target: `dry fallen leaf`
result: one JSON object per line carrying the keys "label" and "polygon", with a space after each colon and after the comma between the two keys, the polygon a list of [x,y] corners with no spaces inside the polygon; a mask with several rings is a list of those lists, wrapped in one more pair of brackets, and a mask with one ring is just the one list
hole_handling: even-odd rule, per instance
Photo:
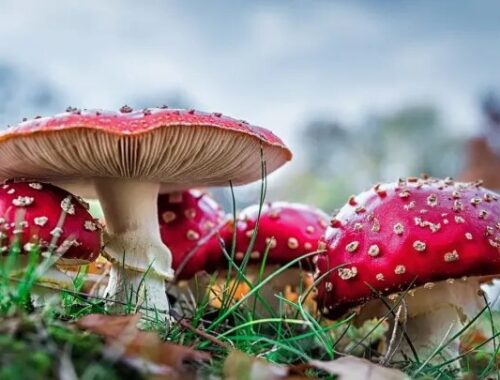
{"label": "dry fallen leaf", "polygon": [[129,363],[142,370],[152,372],[156,375],[163,375],[168,379],[174,379],[182,377],[184,380],[194,373],[193,369],[196,365],[210,360],[209,354],[193,350],[187,347],[162,341],[156,333],[137,330],[137,325],[141,318],[140,314],[121,316],[111,316],[100,314],[92,314],[84,317],[76,322],[78,327],[104,337],[111,355],[117,358],[124,357]]}
{"label": "dry fallen leaf", "polygon": [[367,360],[351,356],[347,356],[331,361],[320,361],[312,360],[309,364],[316,368],[333,375],[337,375],[339,380],[404,380],[411,379],[405,374],[398,370],[385,367],[375,364]]}
{"label": "dry fallen leaf", "polygon": [[225,361],[223,371],[225,380],[281,380],[287,378],[289,371],[287,367],[282,366],[268,362],[260,358],[251,356],[239,351],[233,350],[228,356]]}

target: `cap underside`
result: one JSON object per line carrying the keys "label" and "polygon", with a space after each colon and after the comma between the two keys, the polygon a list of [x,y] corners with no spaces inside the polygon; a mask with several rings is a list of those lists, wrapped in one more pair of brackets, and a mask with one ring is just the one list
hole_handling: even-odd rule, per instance
{"label": "cap underside", "polygon": [[254,136],[233,131],[201,126],[170,126],[166,128],[160,128],[137,135],[122,135],[84,128],[77,128],[53,131],[46,131],[7,139],[0,143],[0,175],[1,179],[16,178],[34,178],[54,183],[63,182],[74,184],[73,190],[87,187],[87,192],[91,192],[89,184],[92,178],[131,178],[154,182],[161,182],[163,187],[173,191],[198,186],[226,186],[230,180],[236,185],[248,183],[261,178],[261,148],[268,174],[285,163],[289,158],[286,150],[278,146],[266,144]]}

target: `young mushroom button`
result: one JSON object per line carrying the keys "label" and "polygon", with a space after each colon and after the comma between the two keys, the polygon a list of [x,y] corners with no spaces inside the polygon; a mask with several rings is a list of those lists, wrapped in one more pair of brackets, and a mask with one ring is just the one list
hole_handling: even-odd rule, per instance
{"label": "young mushroom button", "polygon": [[[317,250],[319,239],[327,227],[328,215],[320,210],[303,204],[282,202],[263,203],[259,219],[259,205],[253,205],[241,211],[236,222],[236,242],[235,261],[240,263],[248,252],[250,256],[246,271],[247,276],[255,281],[259,278],[262,261],[266,259],[266,264],[261,278],[271,277],[268,283],[260,290],[260,297],[264,299],[269,307],[274,311],[279,310],[280,301],[278,294],[293,295],[301,283],[307,284],[309,277],[313,276],[308,273],[313,267],[313,257],[309,256],[278,274],[275,272],[285,265]],[[257,302],[257,310],[262,316],[269,313],[262,302]],[[225,282],[225,273],[219,271],[220,280]],[[219,265],[224,269],[228,267],[226,260]],[[230,238],[226,242],[226,246],[231,247],[231,236],[225,235]],[[252,247],[252,239],[255,234],[255,239]]]}
{"label": "young mushroom button", "polygon": [[158,206],[160,229],[160,233],[162,240],[171,250],[176,279],[180,280],[192,278],[196,273],[207,269],[208,261],[220,261],[223,256],[219,240],[220,231],[225,229],[230,222],[219,205],[207,193],[196,190],[188,190],[183,192],[159,195]]}
{"label": "young mushroom button", "polygon": [[[24,182],[15,182],[9,181],[0,186],[0,232],[1,248],[3,259],[17,248],[20,254],[19,270],[22,272],[27,264],[26,258],[28,254],[40,252],[39,261],[53,253],[54,263],[61,267],[88,264],[96,260],[100,252],[102,242],[100,225],[88,212],[85,204],[77,197],[53,185],[34,181]],[[57,287],[71,287],[73,281],[52,266],[39,278],[39,283]],[[35,293],[43,293],[42,288],[34,289]]]}
{"label": "young mushroom button", "polygon": [[[412,286],[417,288],[406,301],[408,312],[407,332],[415,346],[428,346],[440,341],[452,322],[457,330],[463,321],[474,316],[483,305],[482,299],[476,295],[479,288],[477,276],[500,274],[500,203],[498,195],[481,187],[479,183],[458,183],[450,179],[412,178],[394,183],[381,184],[355,197],[356,206],[351,199],[340,211],[322,239],[328,249],[317,257],[318,275],[326,276],[318,286],[318,301],[322,312],[330,318],[337,318],[355,306],[366,304],[368,300],[375,298],[374,291],[387,295],[403,291]],[[372,311],[375,300],[363,309]],[[365,213],[356,213],[356,207],[365,208]],[[461,279],[453,282],[446,279]]]}
{"label": "young mushroom button", "polygon": [[23,177],[45,179],[64,184],[79,196],[98,196],[103,209],[107,227],[104,252],[113,264],[107,293],[116,300],[115,306],[132,302],[143,303],[160,311],[167,311],[169,306],[165,292],[165,281],[174,278],[170,249],[162,242],[158,220],[157,199],[159,192],[173,192],[195,187],[225,186],[231,181],[235,186],[261,179],[261,157],[266,161],[267,172],[272,172],[291,159],[291,153],[281,140],[267,130],[221,115],[198,112],[192,110],[160,109],[134,110],[127,106],[118,112],[74,110],[54,116],[27,121],[0,134],[0,178]]}
{"label": "young mushroom button", "polygon": [[[267,263],[272,264],[285,264],[294,259],[317,250],[319,239],[326,229],[329,218],[327,214],[320,210],[304,204],[283,202],[264,203],[259,219],[259,206],[255,205],[242,210],[236,222],[236,259],[241,260],[250,245],[254,233],[256,234],[250,258],[259,262],[263,259],[264,253],[268,250]],[[302,261],[302,266],[311,267],[312,257]]]}

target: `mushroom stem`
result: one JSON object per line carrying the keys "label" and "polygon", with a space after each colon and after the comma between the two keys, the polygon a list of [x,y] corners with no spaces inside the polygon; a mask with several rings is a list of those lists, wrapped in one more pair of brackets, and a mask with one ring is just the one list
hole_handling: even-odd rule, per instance
{"label": "mushroom stem", "polygon": [[150,307],[162,310],[168,310],[164,281],[173,279],[172,259],[170,250],[164,245],[161,239],[157,213],[157,200],[159,189],[159,183],[144,182],[125,179],[110,179],[100,178],[95,180],[95,188],[102,206],[106,222],[107,231],[105,239],[104,254],[109,258],[113,265],[108,286],[106,293],[117,301],[129,303],[128,295],[132,289],[137,295],[141,294],[147,298],[138,298]]}
{"label": "mushroom stem", "polygon": [[[478,295],[480,284],[477,277],[461,280],[442,281],[434,284],[420,287],[406,296],[405,301],[407,312],[407,321],[401,321],[405,326],[406,332],[413,346],[419,355],[421,360],[425,360],[437,349],[439,344],[450,343],[431,359],[435,362],[441,362],[445,359],[456,358],[459,354],[459,339],[450,340],[467,322],[479,313],[484,306],[483,298]],[[365,320],[371,317],[385,315],[388,309],[378,300],[369,303],[362,309],[359,320]],[[404,360],[404,355],[411,357],[411,351],[407,341],[403,338],[402,343],[393,358],[395,360]]]}
{"label": "mushroom stem", "polygon": [[[165,279],[155,273],[146,273],[128,269],[118,265],[113,265],[110,272],[109,283],[106,294],[114,300],[120,302],[111,302],[109,308],[118,311],[122,310],[128,306],[132,306],[139,305],[145,308],[151,308],[163,313],[168,313],[170,306],[166,296]],[[114,289],[115,293],[111,293]]]}
{"label": "mushroom stem", "polygon": [[[470,278],[465,280],[443,281],[436,283],[430,290],[421,287],[416,290],[415,295],[406,298],[408,310],[408,318],[406,326],[407,333],[417,351],[427,355],[432,353],[443,340],[447,342],[471,319],[480,312],[484,304],[483,298],[478,295],[480,285],[477,278]],[[454,339],[443,350],[444,356],[449,359],[459,356],[459,339]],[[410,354],[409,347],[402,347],[406,354]],[[438,355],[433,360],[443,360]]]}

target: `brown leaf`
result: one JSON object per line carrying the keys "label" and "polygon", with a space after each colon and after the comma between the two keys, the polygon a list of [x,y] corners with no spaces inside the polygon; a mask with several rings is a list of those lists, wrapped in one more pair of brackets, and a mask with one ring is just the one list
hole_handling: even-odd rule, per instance
{"label": "brown leaf", "polygon": [[409,376],[398,370],[385,367],[375,364],[367,360],[358,358],[353,356],[347,356],[335,360],[326,362],[313,360],[309,363],[314,367],[333,375],[337,375],[339,380],[349,380],[353,379],[358,380],[409,380]]}
{"label": "brown leaf", "polygon": [[82,329],[91,331],[96,334],[108,338],[118,338],[123,333],[125,329],[130,328],[137,331],[136,326],[141,318],[140,314],[117,316],[110,316],[102,314],[91,314],[86,316],[85,316],[76,322],[76,325]]}
{"label": "brown leaf", "polygon": [[[75,322],[78,327],[104,337],[111,353],[117,357],[125,357],[133,364],[139,367],[137,359],[147,362],[140,367],[147,368],[156,368],[158,373],[167,369],[161,367],[167,367],[179,374],[188,374],[192,372],[193,365],[211,360],[209,354],[193,350],[187,347],[173,343],[163,342],[156,333],[137,330],[137,325],[141,318],[140,314],[121,316],[111,316],[100,314],[90,314]],[[171,371],[165,371],[169,373],[169,378],[176,378]]]}
{"label": "brown leaf", "polygon": [[223,371],[225,380],[282,380],[287,378],[289,370],[286,367],[271,363],[259,358],[251,356],[239,351],[233,350],[228,356],[225,361]]}

